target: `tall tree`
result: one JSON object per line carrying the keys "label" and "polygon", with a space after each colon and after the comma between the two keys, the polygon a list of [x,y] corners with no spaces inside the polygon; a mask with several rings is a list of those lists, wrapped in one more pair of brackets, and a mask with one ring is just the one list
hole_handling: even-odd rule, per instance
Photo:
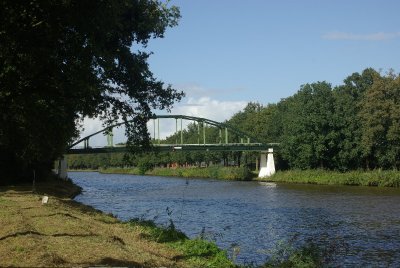
{"label": "tall tree", "polygon": [[376,74],[372,85],[366,93],[361,103],[360,117],[362,126],[362,145],[363,153],[367,162],[366,163],[366,168],[400,168],[400,80],[400,76],[396,75],[391,71],[387,76],[381,76]]}
{"label": "tall tree", "polygon": [[52,160],[61,155],[70,141],[78,135],[79,121],[86,116],[92,117],[99,116],[107,126],[119,119],[125,120],[134,119],[135,124],[125,124],[129,144],[146,143],[148,139],[146,123],[151,114],[151,108],[168,109],[184,95],[155,78],[149,69],[147,61],[150,53],[142,51],[151,38],[163,37],[166,28],[176,26],[180,15],[177,7],[153,0],[97,0],[77,1],[23,0],[19,1],[5,0],[0,2],[0,105],[1,109],[0,124],[0,163],[3,174],[7,171],[14,176],[26,176],[33,170],[48,170]]}
{"label": "tall tree", "polygon": [[346,78],[343,85],[336,87],[333,92],[335,100],[335,111],[333,119],[335,123],[335,130],[338,134],[338,152],[331,161],[334,161],[337,169],[344,170],[355,169],[363,167],[364,163],[364,156],[362,152],[361,137],[363,132],[359,115],[361,105],[360,105],[365,93],[373,84],[373,77],[379,74],[374,70],[369,68],[360,73],[354,73]]}
{"label": "tall tree", "polygon": [[331,85],[325,82],[316,82],[318,83],[307,84],[303,86],[295,95],[282,101],[280,105],[280,109],[282,113],[283,133],[281,139],[281,149],[283,157],[289,162],[290,167],[295,168],[331,168],[331,158],[335,151],[336,135],[333,128],[332,116],[334,111],[334,103],[332,94]]}

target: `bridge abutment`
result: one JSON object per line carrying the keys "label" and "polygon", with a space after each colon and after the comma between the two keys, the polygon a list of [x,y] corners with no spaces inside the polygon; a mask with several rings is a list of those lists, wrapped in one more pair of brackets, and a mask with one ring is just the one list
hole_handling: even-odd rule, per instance
{"label": "bridge abutment", "polygon": [[58,167],[57,174],[59,178],[64,179],[64,180],[68,178],[67,167],[67,162],[64,156],[58,160]]}
{"label": "bridge abutment", "polygon": [[261,178],[265,178],[269,177],[274,174],[275,174],[275,166],[273,154],[273,149],[269,147],[268,152],[261,152],[260,169],[258,177]]}

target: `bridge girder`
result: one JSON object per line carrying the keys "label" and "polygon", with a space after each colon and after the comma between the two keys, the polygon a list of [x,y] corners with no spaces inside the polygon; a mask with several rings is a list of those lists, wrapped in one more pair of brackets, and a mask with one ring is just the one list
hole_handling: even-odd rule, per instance
{"label": "bridge girder", "polygon": [[[279,144],[272,143],[264,144],[252,143],[254,144],[199,144],[168,144],[154,145],[149,150],[162,152],[195,151],[249,151],[266,151],[270,148],[275,147]],[[67,151],[68,154],[81,154],[104,153],[126,152],[130,150],[124,146],[119,146],[117,147],[109,147],[87,148],[72,148]]]}
{"label": "bridge girder", "polygon": [[[271,147],[276,147],[279,143],[273,143],[263,144],[250,135],[226,123],[219,122],[205,118],[182,115],[155,115],[149,119],[175,119],[188,120],[200,123],[211,125],[220,129],[220,130],[224,128],[226,133],[226,143],[214,144],[154,144],[152,148],[153,150],[164,151],[172,151],[176,150],[189,151],[264,151]],[[125,122],[121,122],[107,127],[101,130],[91,134],[71,144],[67,149],[67,153],[74,153],[81,154],[90,152],[91,153],[122,152],[127,151],[127,147],[111,147],[93,148],[89,147],[89,139],[96,135],[109,132],[114,128],[125,124]],[[247,138],[248,143],[228,143],[227,134],[228,129],[240,137]],[[84,148],[74,148],[77,144],[84,142]],[[127,122],[134,122],[132,120]],[[249,143],[251,139],[253,142]]]}

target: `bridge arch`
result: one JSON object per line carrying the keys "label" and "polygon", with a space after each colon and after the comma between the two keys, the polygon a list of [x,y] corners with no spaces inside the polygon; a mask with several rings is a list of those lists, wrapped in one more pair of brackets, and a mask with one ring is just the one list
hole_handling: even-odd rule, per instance
{"label": "bridge arch", "polygon": [[[261,153],[260,170],[259,177],[267,177],[275,173],[275,167],[272,153],[273,149],[271,148],[278,146],[280,143],[262,143],[250,135],[229,124],[219,122],[205,118],[182,115],[154,115],[149,119],[173,119],[188,120],[199,123],[211,125],[220,129],[224,128],[226,132],[226,138],[225,143],[213,144],[187,144],[183,144],[182,139],[180,144],[153,144],[153,146],[162,151],[168,151],[177,149],[181,150],[192,151],[200,150],[205,151],[257,151]],[[113,128],[126,124],[122,122],[104,128],[74,142],[68,146],[66,154],[108,153],[115,152],[121,152],[126,151],[126,147],[112,147],[93,148],[89,147],[89,139],[92,137],[101,133],[106,133],[112,131]],[[228,143],[227,131],[228,130],[243,138],[247,138],[247,142],[232,143]],[[83,142],[85,145],[83,149],[73,148],[74,147]],[[59,165],[64,167],[64,171],[59,170],[59,174],[66,174],[66,165]],[[61,159],[60,162],[65,162],[65,159]],[[131,119],[128,123],[133,121]],[[176,134],[178,131],[176,128]]]}
{"label": "bridge arch", "polygon": [[[246,140],[245,142],[231,143],[232,144],[257,144],[262,145],[263,143],[259,141],[255,138],[249,134],[244,132],[237,128],[229,124],[225,123],[218,122],[210,119],[199,117],[183,115],[155,115],[149,118],[152,119],[174,119],[187,120],[195,122],[199,124],[208,125],[216,127],[220,129],[225,129],[225,144],[229,144],[228,139],[228,131],[235,134],[239,137]],[[70,150],[77,145],[84,142],[84,147],[87,148],[89,147],[89,139],[92,137],[102,133],[106,133],[110,131],[114,128],[125,124],[125,122],[120,122],[122,123],[117,123],[102,129],[78,140],[69,145],[67,149]],[[182,120],[181,123],[181,128],[180,130],[182,134]],[[178,131],[178,127],[176,127],[176,134]],[[176,144],[183,144],[182,139],[180,143]],[[269,146],[273,145],[275,144],[270,143]],[[128,123],[133,122],[131,119]]]}

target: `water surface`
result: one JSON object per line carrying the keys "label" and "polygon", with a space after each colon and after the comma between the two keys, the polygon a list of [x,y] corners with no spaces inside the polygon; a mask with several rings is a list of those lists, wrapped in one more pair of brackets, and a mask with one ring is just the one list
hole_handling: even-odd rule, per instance
{"label": "water surface", "polygon": [[[176,227],[192,238],[201,234],[216,241],[219,246],[231,253],[234,246],[241,249],[236,261],[240,263],[262,263],[279,241],[286,241],[296,238],[297,243],[310,239],[318,243],[336,245],[337,265],[348,266],[400,267],[400,193],[399,189],[385,188],[339,186],[326,186],[227,181],[207,179],[187,179],[167,177],[140,176],[111,174],[101,174],[93,172],[72,172],[68,174],[75,183],[83,187],[83,192],[76,200],[117,216],[123,220],[138,218],[154,220],[156,223],[166,225],[172,220]],[[341,246],[344,241],[347,247]]]}

